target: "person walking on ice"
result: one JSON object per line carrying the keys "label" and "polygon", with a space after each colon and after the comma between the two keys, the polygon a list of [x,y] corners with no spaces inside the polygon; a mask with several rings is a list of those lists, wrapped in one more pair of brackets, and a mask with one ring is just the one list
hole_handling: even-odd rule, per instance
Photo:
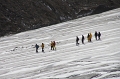
{"label": "person walking on ice", "polygon": [[76,46],[80,45],[79,44],[78,42],[79,40],[78,36],[76,36]]}
{"label": "person walking on ice", "polygon": [[82,36],[82,44],[84,44],[84,39],[85,39],[83,35]]}
{"label": "person walking on ice", "polygon": [[53,50],[56,50],[56,43],[57,42],[53,41]]}
{"label": "person walking on ice", "polygon": [[98,34],[98,40],[102,39],[99,37],[101,37],[101,33],[99,31]]}
{"label": "person walking on ice", "polygon": [[51,50],[53,50],[53,42],[52,40],[50,44],[51,46]]}
{"label": "person walking on ice", "polygon": [[41,44],[42,52],[44,52],[44,43]]}
{"label": "person walking on ice", "polygon": [[88,33],[87,40],[88,38],[88,42],[92,42],[92,39],[91,41],[92,37],[92,34],[90,33]]}
{"label": "person walking on ice", "polygon": [[39,44],[38,46],[36,43],[35,47],[36,49],[36,53],[38,53]]}
{"label": "person walking on ice", "polygon": [[92,37],[92,34],[90,32],[90,42],[92,42],[92,39],[91,41]]}
{"label": "person walking on ice", "polygon": [[89,32],[87,36],[88,42],[90,42],[90,37]]}
{"label": "person walking on ice", "polygon": [[95,37],[96,41],[97,39],[97,34],[98,36],[97,31],[95,31],[95,35],[94,33]]}

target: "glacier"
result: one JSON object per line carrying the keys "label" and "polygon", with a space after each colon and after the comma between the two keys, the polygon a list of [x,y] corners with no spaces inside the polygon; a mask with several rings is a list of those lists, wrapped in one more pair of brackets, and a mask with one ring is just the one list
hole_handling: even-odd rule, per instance
{"label": "glacier", "polygon": [[[17,34],[1,37],[0,40],[0,79],[120,79],[120,8],[119,8],[117,9],[116,9],[99,14],[89,16],[61,23],[58,24],[45,27],[34,30],[23,32]],[[45,53],[41,53],[41,49],[40,47],[37,54],[35,51],[35,44],[41,45],[41,43],[45,43]],[[83,34],[85,37],[85,44],[83,44],[79,41],[80,45],[76,47],[75,40],[77,35],[81,40],[81,38]],[[57,45],[56,46],[57,50],[55,51],[50,50],[50,42],[52,41],[56,41]],[[102,36],[101,35],[101,40],[97,41],[95,40],[94,33],[96,31],[101,32]],[[87,34],[89,33],[91,32],[93,36],[92,39],[92,43],[88,43],[87,40]]]}

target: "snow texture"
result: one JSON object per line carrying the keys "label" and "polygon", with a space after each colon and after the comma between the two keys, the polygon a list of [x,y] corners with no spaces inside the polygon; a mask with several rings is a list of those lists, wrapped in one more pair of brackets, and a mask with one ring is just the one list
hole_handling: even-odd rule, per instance
{"label": "snow texture", "polygon": [[[53,79],[84,79],[120,79],[120,8],[113,10],[100,14],[98,14],[81,18],[62,23],[42,28],[30,31],[24,32],[14,35],[2,37],[0,39],[0,79]],[[42,42],[45,43],[45,53],[41,53],[41,49],[40,47],[37,54],[35,51],[35,44],[41,45]],[[76,46],[75,40],[77,35],[81,40],[81,38],[83,34],[85,37],[85,44],[83,44],[79,41],[80,45]],[[52,41],[56,41],[57,43],[56,47],[57,51],[50,50],[50,42]],[[101,40],[96,41],[94,35],[95,30],[96,31],[101,32],[102,36],[101,35]],[[87,34],[89,33],[91,32],[93,36],[92,38],[92,42],[90,43],[87,42]]]}

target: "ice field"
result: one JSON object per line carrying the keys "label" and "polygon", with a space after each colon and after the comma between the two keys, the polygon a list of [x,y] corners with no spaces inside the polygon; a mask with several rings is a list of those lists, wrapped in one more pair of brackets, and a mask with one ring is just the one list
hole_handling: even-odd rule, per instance
{"label": "ice field", "polygon": [[[0,79],[120,79],[120,8],[113,10],[99,14],[94,15],[81,18],[62,23],[38,29],[20,33],[13,35],[2,37],[0,39]],[[35,48],[35,44],[41,45],[41,43],[45,43],[45,53],[41,52],[41,47],[39,48],[38,53],[36,53]],[[81,44],[81,40],[79,41],[80,45],[76,47],[76,43],[75,41],[77,36],[81,39],[82,35],[86,36],[85,37],[85,44]],[[96,41],[94,35],[95,30],[96,31],[101,32],[102,36],[101,35],[101,40]],[[50,42],[52,41],[56,41],[57,45],[56,46],[56,51],[50,50]],[[92,42],[90,44],[87,40],[87,34],[89,33],[91,32],[93,36],[92,38]]]}

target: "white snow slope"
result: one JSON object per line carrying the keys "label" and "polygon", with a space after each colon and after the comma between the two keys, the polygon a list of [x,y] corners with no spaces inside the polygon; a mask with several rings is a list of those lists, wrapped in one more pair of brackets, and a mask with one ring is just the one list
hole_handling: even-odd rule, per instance
{"label": "white snow slope", "polygon": [[[50,26],[30,31],[24,32],[14,35],[2,37],[0,39],[0,79],[50,79],[48,78],[57,79],[55,78],[64,79],[120,79],[120,8],[113,10],[100,14],[85,17],[70,21]],[[42,42],[45,43],[45,53],[41,53],[41,46],[39,49],[39,53],[36,53],[34,47],[36,43],[40,45]],[[85,37],[85,45],[81,44],[81,40],[79,41],[81,45],[77,46],[76,47],[75,40],[77,35],[80,39],[83,34]],[[94,35],[95,30],[96,31],[100,31],[102,35],[102,36],[100,41],[96,41]],[[57,43],[57,47],[56,45],[57,50],[55,51],[50,50],[50,42],[55,40]],[[86,37],[89,32],[93,33],[92,43],[88,43]]]}

